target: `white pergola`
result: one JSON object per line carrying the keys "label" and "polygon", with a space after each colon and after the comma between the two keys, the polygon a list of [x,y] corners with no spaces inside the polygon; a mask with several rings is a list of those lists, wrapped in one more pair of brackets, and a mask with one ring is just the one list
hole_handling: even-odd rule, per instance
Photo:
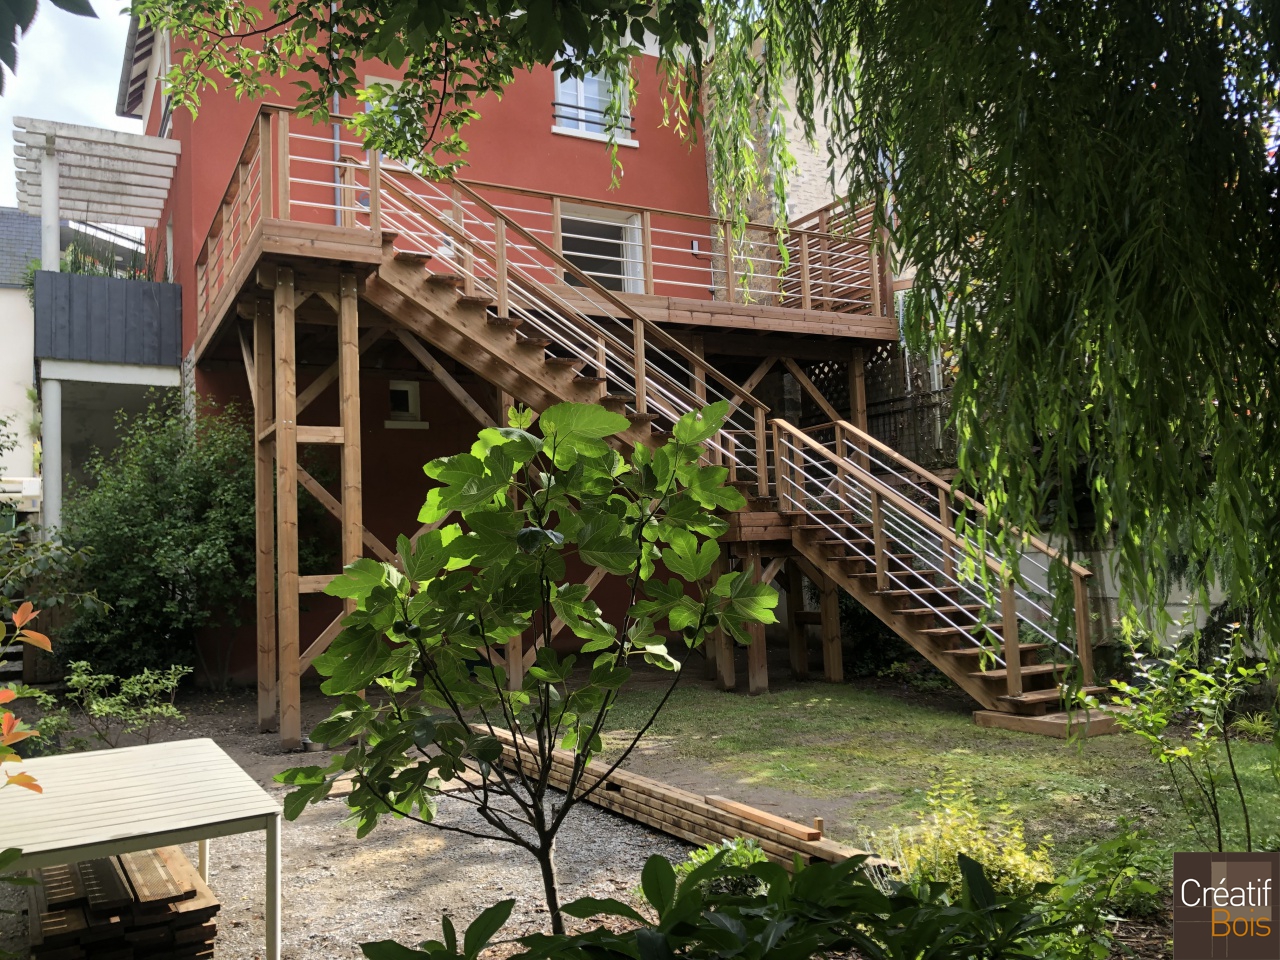
{"label": "white pergola", "polygon": [[[60,268],[60,223],[65,219],[90,224],[157,228],[160,224],[180,152],[180,144],[172,140],[72,124],[20,117],[13,119],[18,205],[24,212],[41,216],[41,269],[57,272]],[[42,375],[44,515],[46,525],[57,526],[61,523],[62,476],[61,451],[61,379]]]}

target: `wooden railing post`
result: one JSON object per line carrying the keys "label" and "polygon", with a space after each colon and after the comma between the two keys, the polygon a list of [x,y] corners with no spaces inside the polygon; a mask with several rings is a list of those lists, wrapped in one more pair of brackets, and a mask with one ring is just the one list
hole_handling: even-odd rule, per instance
{"label": "wooden railing post", "polygon": [[645,329],[642,323],[633,322],[633,352],[635,395],[635,410],[637,414],[643,414],[647,412],[647,396],[645,346]]}
{"label": "wooden railing post", "polygon": [[887,538],[884,524],[882,499],[880,493],[873,488],[870,492],[874,549],[874,559],[877,587],[877,591],[885,591],[889,589],[889,578],[887,566]]}
{"label": "wooden railing post", "polygon": [[731,224],[725,220],[722,224],[722,237],[726,290],[726,301],[730,303],[736,302],[736,283],[735,262],[733,244],[733,232]]}
{"label": "wooden railing post", "polygon": [[345,228],[350,229],[356,227],[355,200],[355,170],[349,165],[343,164],[340,169],[339,177],[340,181],[339,197],[340,209],[339,213],[340,225]]}
{"label": "wooden railing post", "polygon": [[1013,697],[1021,696],[1023,692],[1019,631],[1014,583],[1011,577],[1006,577],[1002,590],[1001,605],[1003,625],[1004,656],[1006,668],[1006,679],[1007,695]]}
{"label": "wooden railing post", "polygon": [[369,206],[370,228],[376,236],[381,234],[381,163],[379,150],[370,150],[369,155]]}
{"label": "wooden railing post", "polygon": [[810,240],[808,232],[801,232],[800,237],[800,262],[799,266],[801,295],[801,307],[805,310],[812,310],[812,291],[810,271]]}
{"label": "wooden railing post", "polygon": [[508,266],[506,251],[506,221],[501,218],[495,218],[494,228],[495,238],[495,257],[497,310],[497,317],[504,319],[509,317]]}
{"label": "wooden railing post", "polygon": [[474,295],[476,291],[474,276],[474,256],[471,243],[466,239],[465,212],[460,191],[455,187],[452,192],[452,217],[461,234],[463,283],[463,295]]}
{"label": "wooden railing post", "polygon": [[[558,256],[563,256],[562,204],[560,197],[556,196],[551,199],[552,239],[552,249]],[[557,264],[552,263],[552,275],[556,282],[564,283],[565,279],[563,270]]]}
{"label": "wooden railing post", "polygon": [[276,174],[275,165],[276,144],[273,138],[273,122],[274,112],[264,112],[258,116],[259,179],[260,205],[259,218],[263,220],[276,218],[274,190]]}
{"label": "wooden railing post", "polygon": [[1080,664],[1083,686],[1091,686],[1094,681],[1094,671],[1091,639],[1089,599],[1085,575],[1073,571],[1073,595],[1075,617],[1076,651]]}
{"label": "wooden railing post", "polygon": [[778,421],[774,420],[771,424],[775,470],[776,493],[779,510],[787,513],[792,505],[798,500],[784,442]]}
{"label": "wooden railing post", "polygon": [[762,498],[767,498],[769,494],[769,472],[767,426],[767,416],[764,408],[757,406],[755,410],[757,487],[758,495]]}
{"label": "wooden railing post", "polygon": [[[942,553],[942,565],[944,576],[950,579],[954,577],[954,560],[949,538],[945,534],[939,539]],[[943,526],[944,530],[954,530],[954,524],[951,514],[949,499],[945,491],[938,491],[939,519]]]}
{"label": "wooden railing post", "polygon": [[[818,229],[821,236],[819,247],[819,259],[818,286],[826,284],[828,288],[828,297],[824,298],[820,292],[817,297],[818,303],[818,309],[827,309],[822,306],[825,299],[829,298],[832,292],[831,288],[830,267],[831,269],[829,222],[828,210],[825,208],[819,212]],[[830,308],[835,309],[838,305],[831,303]]]}
{"label": "wooden railing post", "polygon": [[290,113],[286,111],[274,111],[274,120],[276,129],[275,174],[277,180],[278,202],[278,218],[286,221],[291,217],[290,194],[290,165],[289,160],[290,146],[289,137]]}
{"label": "wooden railing post", "polygon": [[651,213],[646,209],[641,215],[642,249],[643,281],[645,294],[650,295],[655,294],[654,266]]}
{"label": "wooden railing post", "polygon": [[869,269],[869,283],[870,287],[872,315],[878,317],[882,316],[879,261],[879,253],[875,243],[868,243]]}

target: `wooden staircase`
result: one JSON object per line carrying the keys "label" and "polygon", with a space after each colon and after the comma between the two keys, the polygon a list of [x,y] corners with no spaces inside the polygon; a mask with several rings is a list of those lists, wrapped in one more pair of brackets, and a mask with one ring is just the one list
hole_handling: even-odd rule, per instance
{"label": "wooden staircase", "polygon": [[[979,722],[1050,733],[1068,726],[1063,697],[1078,691],[1103,692],[1093,684],[1085,571],[1036,538],[1018,538],[1018,568],[965,526],[979,519],[982,508],[847,421],[803,430],[769,415],[769,408],[607,290],[550,246],[463,184],[432,183],[401,167],[383,167],[377,192],[383,234],[382,259],[360,295],[398,325],[537,411],[562,401],[599,403],[626,415],[632,426],[619,438],[628,443],[660,442],[681,414],[721,399],[731,406],[726,427],[708,443],[707,461],[724,465],[755,508],[780,511],[790,523],[792,549],[869,610],[980,704]],[[565,278],[573,278],[574,297],[565,297]],[[1107,732],[1096,719],[1091,732]]]}

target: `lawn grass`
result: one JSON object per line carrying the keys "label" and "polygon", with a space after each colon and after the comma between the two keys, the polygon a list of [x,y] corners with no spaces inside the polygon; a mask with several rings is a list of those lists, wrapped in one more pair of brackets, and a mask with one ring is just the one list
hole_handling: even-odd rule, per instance
{"label": "lawn grass", "polygon": [[[1142,824],[1165,850],[1200,850],[1166,773],[1138,739],[1124,734],[1074,742],[977,727],[967,712],[904,698],[881,688],[811,683],[753,698],[694,686],[678,688],[645,739],[656,744],[666,764],[701,764],[709,776],[734,780],[747,794],[754,785],[835,802],[842,813],[827,831],[839,839],[856,842],[868,833],[915,823],[930,785],[957,779],[970,782],[980,802],[994,813],[1001,803],[1026,824],[1028,841],[1051,835],[1055,860],[1062,863],[1091,842],[1114,834],[1118,818],[1127,817]],[[1237,741],[1236,761],[1250,797],[1254,837],[1280,836],[1280,806],[1263,746]],[[626,691],[615,712],[605,747],[615,755],[624,734],[641,724],[662,695],[657,688],[637,687]],[[1242,849],[1243,833],[1237,807],[1230,818]]]}

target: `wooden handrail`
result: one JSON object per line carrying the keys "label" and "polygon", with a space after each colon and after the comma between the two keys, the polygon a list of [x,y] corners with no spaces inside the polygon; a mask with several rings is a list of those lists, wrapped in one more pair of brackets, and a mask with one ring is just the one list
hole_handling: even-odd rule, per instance
{"label": "wooden handrail", "polygon": [[[554,250],[524,227],[509,217],[461,181],[454,179],[454,183],[475,202],[496,218],[505,220],[508,228],[516,232],[559,267],[576,278],[581,283],[645,330],[648,335],[690,362],[694,369],[702,369],[704,374],[713,369],[694,352],[629,305],[613,292],[609,290],[567,258]],[[724,376],[723,383],[739,400],[767,413],[771,408]]]}
{"label": "wooden handrail", "polygon": [[[882,497],[891,500],[895,506],[907,513],[954,547],[967,550],[969,544],[958,536],[953,529],[943,524],[897,490],[867,472],[866,479],[860,479],[859,483]],[[771,423],[781,431],[789,434],[833,463],[838,472],[847,472],[848,461],[836,454],[804,432],[784,420],[774,419]],[[983,558],[986,568],[1004,577],[1003,566],[996,560],[984,553]],[[775,451],[775,455],[781,457],[780,452]]]}
{"label": "wooden handrail", "polygon": [[[938,488],[974,509],[980,515],[985,517],[989,514],[985,506],[926,469],[911,461],[894,449],[848,421],[839,420],[809,428],[814,431],[826,427],[838,427],[852,434],[857,440],[882,452],[900,466],[904,466]],[[1073,574],[1088,578],[1092,576],[1092,571],[1066,559],[1062,552],[1034,536],[1025,534],[1016,527],[1009,526],[1009,530],[1046,555],[1067,565]]]}

